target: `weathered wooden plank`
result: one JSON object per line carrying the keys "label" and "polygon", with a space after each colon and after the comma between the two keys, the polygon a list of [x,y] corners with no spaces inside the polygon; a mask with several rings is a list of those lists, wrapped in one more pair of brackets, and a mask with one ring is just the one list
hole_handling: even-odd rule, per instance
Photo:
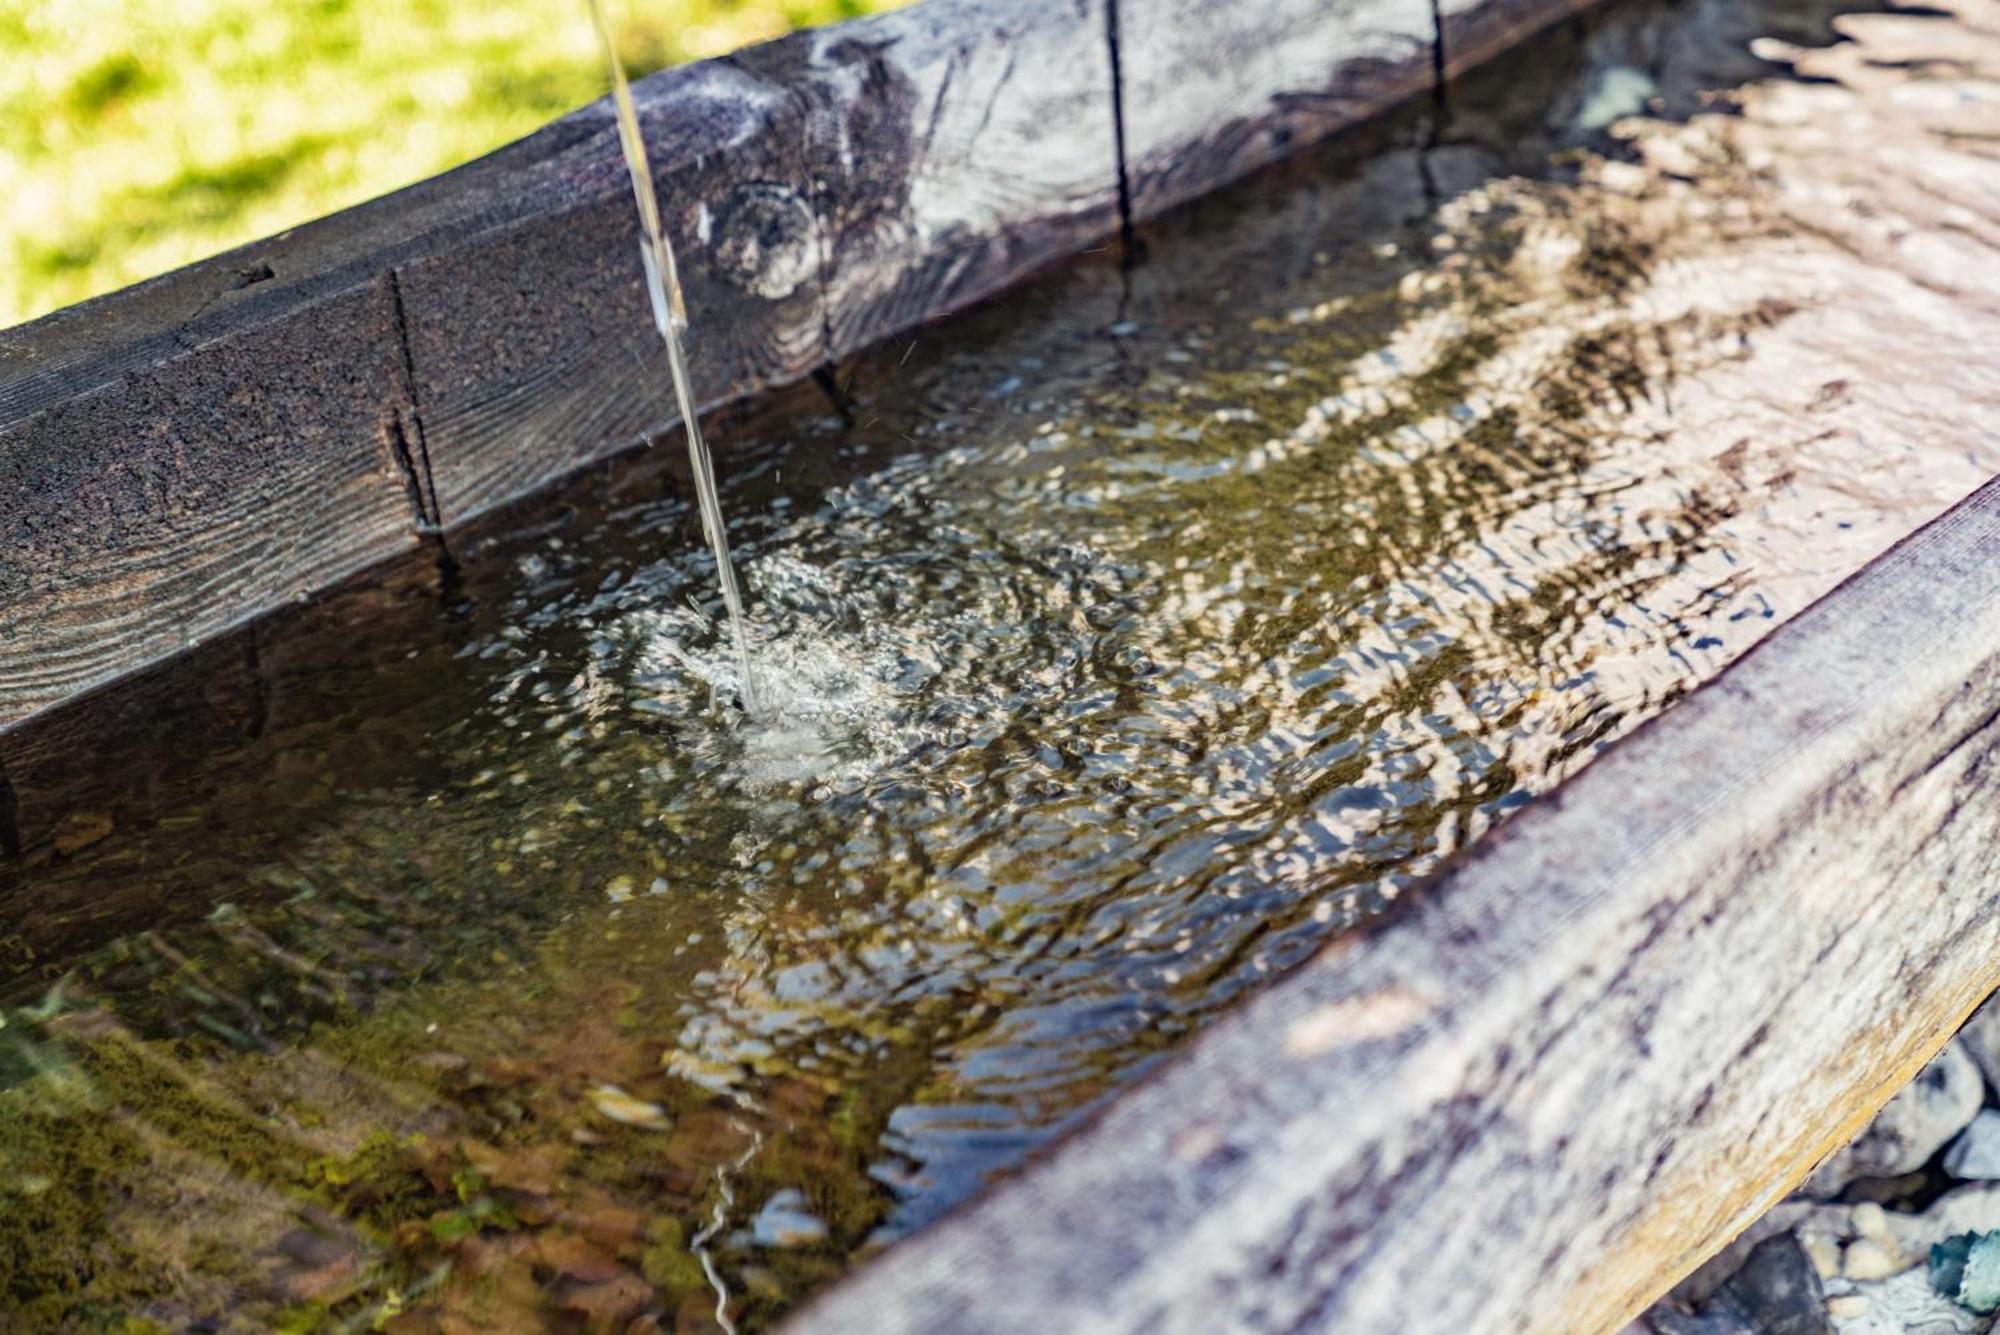
{"label": "weathered wooden plank", "polygon": [[210,341],[0,426],[0,647],[0,727],[148,660],[164,657],[266,609],[312,594],[335,578],[415,545],[408,486],[398,463],[403,420],[390,384],[397,349],[387,288],[373,284],[303,304],[288,317]]}
{"label": "weathered wooden plank", "polygon": [[1347,128],[1405,99],[1433,89],[1433,18],[1429,0],[1274,0],[1254,5],[1216,5],[1203,0],[1119,0],[1119,48],[1127,171],[1133,215],[1144,219],[1275,160],[1304,144]]}
{"label": "weathered wooden plank", "polygon": [[[1406,917],[1283,984],[1035,1169],[806,1315],[803,1329],[1008,1330],[1060,1311],[1067,1329],[1610,1330],[1788,1188],[1917,1068],[1996,977],[1994,891],[2000,887],[2000,572],[2000,496],[1991,488],[1808,613],[1736,668],[1497,835]],[[1858,518],[1921,473],[1894,462],[1918,439],[1950,452],[1984,447],[1993,375],[1957,329],[1991,315],[1991,170],[1967,156],[1958,101],[1909,95],[1908,70],[1974,51],[1962,27],[1937,17],[1799,62],[1816,74],[1837,61],[1848,78],[1748,89],[1738,117],[1632,137],[1635,159],[1790,227],[1732,230],[1715,269],[1681,264],[1642,303],[1683,313],[1725,294],[1773,313],[1725,375],[1682,374],[1652,420],[1679,433],[1707,421],[1718,450],[1819,424],[1834,400],[1851,394],[1861,410],[1828,431],[1866,446],[1849,476],[1867,479]],[[1721,143],[1730,162],[1759,161],[1759,191],[1688,166]],[[1656,205],[1666,193],[1620,162],[1599,179]],[[1439,157],[1450,193],[1470,190],[1491,169]],[[1780,365],[1819,394],[1779,392]],[[1633,54],[1665,62],[1690,53],[1643,44]]]}
{"label": "weathered wooden plank", "polygon": [[1037,1330],[1056,1312],[1070,1331],[1286,1330],[1579,1332],[1612,1329],[1796,1182],[1926,1060],[1995,982],[2000,913],[2000,482],[1918,533],[1766,641],[1715,683],[1639,732],[1482,844],[1396,922],[1335,947],[1219,1025],[1034,1169],[900,1248],[805,1312],[796,1329],[948,1332]]}
{"label": "weathered wooden plank", "polygon": [[0,732],[66,698],[179,651],[411,548],[435,520],[405,357],[399,297],[389,273],[398,260],[457,244],[459,238],[538,207],[562,178],[549,168],[589,136],[564,121],[455,173],[0,334]]}
{"label": "weathered wooden plank", "polygon": [[[549,163],[543,204],[397,267],[417,407],[444,525],[455,524],[670,427],[676,419],[663,355],[644,294],[631,196],[608,103],[599,102],[570,118],[591,133]],[[674,245],[694,327],[688,339],[698,399],[709,405],[800,377],[824,360],[820,243],[801,151],[804,130],[795,98],[732,61],[711,61],[654,75],[633,87],[667,230]]]}
{"label": "weathered wooden plank", "polygon": [[141,374],[239,330],[281,319],[313,301],[375,283],[394,262],[536,205],[547,166],[593,133],[586,121],[571,116],[457,170],[189,266],[0,332],[0,424],[10,423],[126,375]]}
{"label": "weathered wooden plank", "polygon": [[[670,426],[674,415],[645,311],[626,180],[607,103],[598,103],[485,160],[385,199],[0,335],[0,516],[0,631],[0,726],[408,548],[423,529],[456,524]],[[697,393],[709,405],[798,377],[827,359],[830,324],[850,348],[985,294],[1111,228],[1117,178],[1099,0],[1024,8],[951,2],[924,18],[865,28],[856,46],[814,33],[754,55],[664,72],[635,90],[692,307]],[[256,417],[237,422],[243,392],[283,400],[284,468],[263,477]],[[829,272],[819,208],[842,225],[842,261]],[[87,544],[64,512],[87,501],[100,525]],[[815,114],[821,180],[808,176],[806,114]],[[1061,54],[1071,76],[1039,79],[1024,72]],[[152,510],[140,474],[174,494],[169,508]],[[372,485],[356,482],[355,459],[384,460]],[[821,300],[831,271],[841,302],[834,321]],[[782,86],[753,72],[759,62],[793,81]],[[863,66],[882,75],[879,85],[849,79]],[[332,387],[323,397],[302,390],[316,376]]]}
{"label": "weathered wooden plank", "polygon": [[1005,287],[1027,272],[1106,236],[1118,226],[1117,132],[1105,0],[936,0],[913,8],[795,36],[744,54],[743,62],[799,95],[807,111],[806,151],[825,238],[828,352],[836,358]]}

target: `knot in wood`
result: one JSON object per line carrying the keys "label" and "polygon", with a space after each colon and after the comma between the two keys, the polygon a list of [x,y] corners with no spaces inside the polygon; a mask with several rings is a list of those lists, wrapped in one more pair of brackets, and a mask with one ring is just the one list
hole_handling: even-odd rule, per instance
{"label": "knot in wood", "polygon": [[736,188],[719,207],[714,254],[719,269],[733,285],[750,294],[772,301],[786,299],[813,275],[818,259],[817,224],[811,207],[793,188],[774,182],[754,182]]}

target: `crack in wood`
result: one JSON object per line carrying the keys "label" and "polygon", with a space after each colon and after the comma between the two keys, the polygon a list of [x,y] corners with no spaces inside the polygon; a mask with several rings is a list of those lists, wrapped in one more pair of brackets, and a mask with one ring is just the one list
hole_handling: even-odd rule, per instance
{"label": "crack in wood", "polygon": [[1106,37],[1110,70],[1110,88],[1115,157],[1116,194],[1123,265],[1128,268],[1139,262],[1140,252],[1136,236],[1129,171],[1123,62],[1121,48],[1120,11],[1121,0],[1104,0]]}
{"label": "crack in wood", "polygon": [[402,406],[396,410],[391,444],[410,486],[419,532],[442,530],[443,523],[418,396],[416,368],[408,332],[407,319],[400,278],[396,269],[392,267],[385,274],[403,377],[401,401],[407,406],[409,423],[406,431]]}
{"label": "crack in wood", "polygon": [[1415,156],[1422,193],[1428,208],[1434,211],[1443,203],[1443,196],[1431,162],[1431,154],[1442,146],[1451,114],[1448,71],[1448,50],[1442,0],[1428,0],[1433,29],[1431,45],[1431,66],[1432,84],[1429,122]]}
{"label": "crack in wood", "polygon": [[1432,123],[1428,147],[1438,146],[1450,108],[1448,70],[1449,64],[1446,31],[1441,0],[1428,0],[1433,29],[1431,64],[1433,82],[1432,97],[1435,118]]}
{"label": "crack in wood", "polygon": [[836,414],[845,426],[852,427],[855,421],[850,383],[844,384],[840,381],[835,363],[829,360],[813,371],[811,378],[813,383],[824,395]]}
{"label": "crack in wood", "polygon": [[437,525],[426,507],[423,485],[405,426],[402,411],[399,406],[391,409],[381,428],[384,443],[395,463],[413,512],[416,530],[421,534],[433,532]]}
{"label": "crack in wood", "polygon": [[1987,713],[1971,726],[1952,740],[1934,756],[1896,785],[1891,795],[1892,800],[1901,796],[1906,789],[1935,772],[1968,746],[2000,724],[2000,707]]}

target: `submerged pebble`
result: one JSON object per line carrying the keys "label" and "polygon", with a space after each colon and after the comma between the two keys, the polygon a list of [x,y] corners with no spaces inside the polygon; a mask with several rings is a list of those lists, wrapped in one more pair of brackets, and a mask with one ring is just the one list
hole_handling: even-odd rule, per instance
{"label": "submerged pebble", "polygon": [[1943,1161],[1944,1170],[1955,1178],[1970,1180],[2000,1180],[2000,1109],[1987,1108],[1982,1110],[1950,1146]]}
{"label": "submerged pebble", "polygon": [[826,1224],[810,1211],[804,1193],[796,1188],[785,1188],[775,1193],[752,1220],[751,1235],[754,1244],[763,1247],[794,1247],[808,1245],[823,1240],[827,1234]]}
{"label": "submerged pebble", "polygon": [[597,1110],[605,1116],[622,1124],[650,1130],[667,1130],[671,1124],[666,1111],[660,1105],[637,1098],[614,1085],[604,1084],[591,1090],[590,1097]]}

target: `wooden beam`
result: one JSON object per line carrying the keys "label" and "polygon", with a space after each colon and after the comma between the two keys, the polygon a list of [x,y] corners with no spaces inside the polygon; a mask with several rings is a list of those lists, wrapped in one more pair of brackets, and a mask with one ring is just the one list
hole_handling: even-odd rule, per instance
{"label": "wooden beam", "polygon": [[[598,102],[569,118],[576,142],[538,162],[522,207],[395,266],[417,416],[435,484],[439,521],[449,528],[667,429],[676,421],[671,390],[642,284],[632,201],[608,103]],[[824,360],[819,245],[802,155],[803,119],[791,94],[729,61],[710,61],[653,76],[633,86],[666,226],[676,251],[693,325],[688,341],[697,398],[708,406],[801,377]]]}
{"label": "wooden beam", "polygon": [[1133,216],[1145,219],[1280,158],[1304,144],[1345,129],[1433,86],[1433,21],[1430,0],[1267,0],[1253,5],[1213,4],[1206,0],[1118,0],[1126,159]]}
{"label": "wooden beam", "polygon": [[1930,1057],[2000,976],[2000,483],[1989,484],[1772,635],[1714,683],[1645,727],[1478,845],[1396,920],[1345,941],[1233,1013],[1028,1171],[902,1245],[801,1313],[797,1331],[1029,1332],[1058,1312],[1068,1332],[1274,1331],[1577,1332],[1613,1329],[1792,1187]]}
{"label": "wooden beam", "polygon": [[390,387],[397,356],[391,298],[384,284],[365,280],[333,295],[304,294],[281,318],[235,327],[183,349],[171,342],[125,369],[115,358],[95,382],[45,400],[22,395],[30,411],[0,424],[0,725],[209,637],[262,612],[311,595],[335,579],[416,545],[407,474],[400,469],[407,418]]}
{"label": "wooden beam", "polygon": [[743,64],[798,95],[806,110],[806,155],[826,249],[827,352],[836,359],[1004,288],[1050,260],[1086,248],[1118,227],[1118,166],[1106,0],[934,0],[911,8],[803,34],[744,53]]}
{"label": "wooden beam", "polygon": [[[668,427],[668,399],[645,356],[658,353],[645,314],[629,195],[607,107],[600,102],[476,163],[402,192],[6,333],[0,355],[0,731],[72,695],[133,671],[418,546],[424,532],[451,525]],[[731,194],[741,184],[798,177],[789,98],[720,61],[642,80],[638,91],[672,224],[689,248],[683,273],[699,310],[700,392],[716,401],[799,376],[822,356],[816,255],[805,256],[804,278],[777,294],[769,273],[799,264]]]}

